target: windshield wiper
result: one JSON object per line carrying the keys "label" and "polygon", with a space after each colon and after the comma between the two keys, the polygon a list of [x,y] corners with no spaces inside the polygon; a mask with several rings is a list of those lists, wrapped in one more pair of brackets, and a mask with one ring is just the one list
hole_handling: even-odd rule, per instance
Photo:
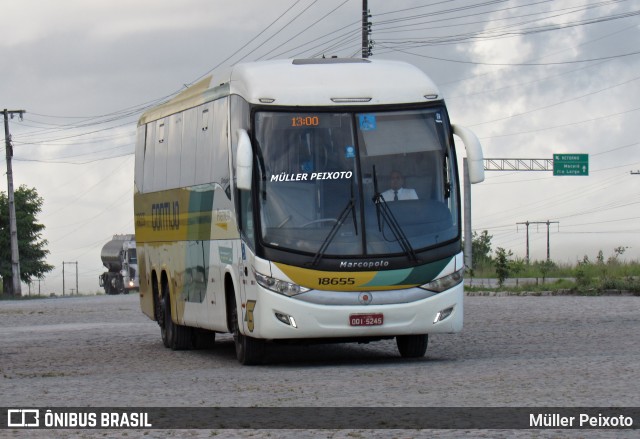
{"label": "windshield wiper", "polygon": [[374,164],[373,169],[374,195],[372,200],[376,207],[377,216],[379,231],[382,232],[383,225],[379,218],[382,217],[387,223],[396,240],[399,244],[406,255],[416,263],[420,262],[406,235],[399,224],[397,220],[389,208],[384,198],[380,192],[378,186],[376,170]]}
{"label": "windshield wiper", "polygon": [[318,250],[315,255],[311,265],[316,266],[324,255],[329,245],[333,240],[339,229],[346,220],[350,212],[353,218],[355,233],[356,237],[358,235],[356,215],[355,214],[355,201],[353,183],[353,178],[351,181],[351,196],[347,204],[342,211]]}

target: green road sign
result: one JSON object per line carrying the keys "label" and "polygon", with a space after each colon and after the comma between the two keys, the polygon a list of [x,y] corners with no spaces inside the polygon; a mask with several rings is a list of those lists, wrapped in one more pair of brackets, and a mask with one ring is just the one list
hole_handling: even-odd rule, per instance
{"label": "green road sign", "polygon": [[589,176],[589,171],[588,154],[553,154],[553,176]]}

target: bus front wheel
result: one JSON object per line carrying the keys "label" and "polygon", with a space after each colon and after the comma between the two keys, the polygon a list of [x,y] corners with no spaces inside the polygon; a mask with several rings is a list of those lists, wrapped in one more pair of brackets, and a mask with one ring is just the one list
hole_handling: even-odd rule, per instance
{"label": "bus front wheel", "polygon": [[424,356],[426,352],[428,343],[428,334],[420,334],[418,335],[410,335],[396,336],[396,343],[401,356],[404,358],[415,358]]}
{"label": "bus front wheel", "polygon": [[237,360],[244,365],[251,365],[260,364],[262,361],[264,353],[264,343],[262,340],[253,338],[240,333],[239,328],[239,321],[237,308],[235,299],[235,295],[232,291],[230,295],[231,319],[231,324]]}

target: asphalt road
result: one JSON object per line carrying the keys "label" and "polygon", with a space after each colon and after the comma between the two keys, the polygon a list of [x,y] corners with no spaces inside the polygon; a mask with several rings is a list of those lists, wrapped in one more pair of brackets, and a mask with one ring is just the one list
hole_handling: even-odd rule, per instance
{"label": "asphalt road", "polygon": [[[451,407],[523,406],[528,407],[640,407],[640,297],[466,297],[465,302],[465,327],[462,333],[431,336],[426,357],[415,360],[401,360],[393,340],[362,345],[270,346],[267,365],[250,367],[238,365],[230,335],[219,335],[215,349],[196,351],[172,351],[163,347],[158,326],[139,311],[137,295],[62,298],[0,303],[0,406],[105,407],[141,406],[232,407],[356,407],[360,406]],[[461,437],[465,431],[354,430],[290,431],[256,430],[180,431],[181,437],[282,437]],[[478,430],[465,433],[472,437],[637,437],[637,431],[537,430]],[[143,433],[123,430],[46,431],[0,430],[0,437],[136,437]],[[167,437],[172,433],[166,430],[146,430],[143,437]]]}

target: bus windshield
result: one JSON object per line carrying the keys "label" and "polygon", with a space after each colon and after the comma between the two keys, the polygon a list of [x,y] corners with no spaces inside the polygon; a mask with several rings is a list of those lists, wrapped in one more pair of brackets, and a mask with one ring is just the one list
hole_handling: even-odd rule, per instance
{"label": "bus windshield", "polygon": [[255,127],[259,188],[258,197],[261,241],[264,245],[323,256],[376,256],[400,254],[423,250],[457,238],[459,233],[456,178],[453,153],[448,141],[444,110],[440,108],[362,113],[310,113],[262,111],[256,113]]}

